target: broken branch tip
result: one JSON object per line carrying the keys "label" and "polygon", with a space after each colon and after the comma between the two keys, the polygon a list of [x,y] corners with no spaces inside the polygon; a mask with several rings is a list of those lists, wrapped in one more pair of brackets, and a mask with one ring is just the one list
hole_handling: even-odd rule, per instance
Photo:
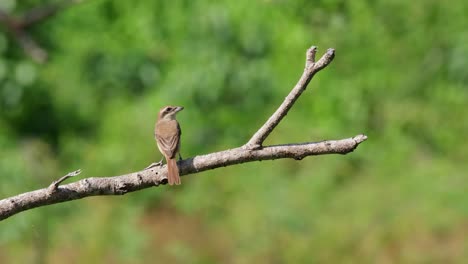
{"label": "broken branch tip", "polygon": [[368,137],[366,135],[362,134],[358,135],[353,138],[356,142],[358,144],[363,142],[367,140]]}

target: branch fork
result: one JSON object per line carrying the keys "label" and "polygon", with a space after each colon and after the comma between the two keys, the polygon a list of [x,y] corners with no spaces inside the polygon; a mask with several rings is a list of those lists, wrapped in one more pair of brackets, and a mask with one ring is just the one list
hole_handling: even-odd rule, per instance
{"label": "branch fork", "polygon": [[[285,158],[300,160],[308,156],[328,154],[346,154],[355,150],[359,144],[366,140],[367,136],[361,134],[351,138],[294,144],[263,146],[264,141],[285,116],[306,88],[313,76],[331,63],[335,55],[335,49],[329,49],[318,61],[314,61],[318,49],[314,46],[307,50],[305,68],[298,82],[279,107],[266,122],[251,138],[246,144],[240,147],[194,157],[178,161],[180,176],[198,173],[203,171],[247,162]],[[97,195],[120,195],[167,183],[167,165],[162,166],[150,166],[143,170],[119,176],[86,178],[66,185],[58,186],[64,181],[79,174],[81,170],[74,171],[62,177],[45,188],[21,194],[0,200],[0,221],[13,215],[26,210],[42,206],[74,200]]]}
{"label": "branch fork", "polygon": [[333,59],[335,54],[335,49],[328,49],[318,62],[315,62],[315,58],[317,50],[317,46],[313,46],[306,51],[306,62],[304,71],[298,82],[279,107],[275,112],[257,132],[252,137],[243,147],[249,150],[256,150],[261,148],[264,141],[274,129],[281,121],[285,117],[296,101],[303,92],[314,75],[322,69],[329,65]]}

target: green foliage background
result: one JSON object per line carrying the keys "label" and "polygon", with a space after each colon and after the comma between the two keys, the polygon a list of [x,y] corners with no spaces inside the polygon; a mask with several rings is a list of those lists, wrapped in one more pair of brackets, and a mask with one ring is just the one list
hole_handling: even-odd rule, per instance
{"label": "green foliage background", "polygon": [[[158,108],[168,104],[183,105],[187,109],[178,116],[183,130],[182,155],[188,157],[242,145],[276,108],[295,83],[302,72],[306,48],[318,45],[320,55],[329,47],[336,47],[337,57],[328,68],[318,74],[287,117],[268,139],[268,144],[314,141],[349,137],[364,132],[370,138],[353,153],[345,156],[318,156],[299,161],[281,160],[237,165],[183,178],[183,186],[153,188],[119,197],[96,197],[30,210],[0,222],[0,263],[92,263],[461,263],[468,258],[468,144],[466,140],[468,133],[468,2],[463,0],[445,1],[402,0],[372,1],[307,0],[219,1],[87,0],[32,28],[31,33],[49,53],[50,59],[44,66],[33,63],[2,27],[0,33],[0,198],[43,187],[69,171],[82,168],[81,177],[118,175],[143,168],[161,157],[155,146],[152,132]],[[38,0],[2,1],[2,7],[17,15],[46,2]]]}

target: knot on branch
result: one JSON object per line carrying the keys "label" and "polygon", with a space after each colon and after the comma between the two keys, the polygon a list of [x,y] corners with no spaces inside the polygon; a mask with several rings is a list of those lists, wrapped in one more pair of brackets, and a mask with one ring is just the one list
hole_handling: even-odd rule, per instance
{"label": "knot on branch", "polygon": [[123,195],[127,193],[129,190],[129,188],[130,184],[125,182],[118,182],[115,187],[114,192],[119,195]]}

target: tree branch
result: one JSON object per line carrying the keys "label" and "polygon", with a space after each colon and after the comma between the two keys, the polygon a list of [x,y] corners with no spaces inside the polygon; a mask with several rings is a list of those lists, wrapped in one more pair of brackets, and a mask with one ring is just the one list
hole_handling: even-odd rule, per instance
{"label": "tree branch", "polygon": [[327,66],[334,59],[335,49],[328,49],[327,51],[317,63],[315,63],[315,57],[317,49],[317,46],[313,46],[306,51],[306,64],[303,73],[298,82],[276,111],[267,121],[252,137],[246,145],[244,145],[244,148],[249,149],[256,149],[261,148],[264,141],[273,130],[287,114],[301,94],[306,89],[308,84],[316,73]]}
{"label": "tree branch", "polygon": [[[178,165],[181,176],[198,173],[203,171],[247,162],[288,158],[300,160],[308,156],[328,154],[346,154],[353,151],[358,145],[368,138],[364,135],[358,135],[354,137],[345,139],[293,144],[276,145],[263,147],[261,145],[266,138],[286,114],[300,95],[305,89],[310,80],[316,72],[325,67],[333,60],[334,50],[330,48],[325,55],[316,63],[314,59],[316,48],[312,47],[307,53],[305,70],[298,83],[279,108],[258,131],[247,144],[241,147],[195,157],[179,161]],[[167,165],[158,167],[153,167],[140,171],[118,176],[108,177],[86,178],[76,182],[61,186],[58,185],[72,174],[76,175],[78,171],[66,175],[46,188],[18,195],[0,200],[0,221],[20,212],[37,207],[74,200],[96,195],[120,195],[167,183]]]}

